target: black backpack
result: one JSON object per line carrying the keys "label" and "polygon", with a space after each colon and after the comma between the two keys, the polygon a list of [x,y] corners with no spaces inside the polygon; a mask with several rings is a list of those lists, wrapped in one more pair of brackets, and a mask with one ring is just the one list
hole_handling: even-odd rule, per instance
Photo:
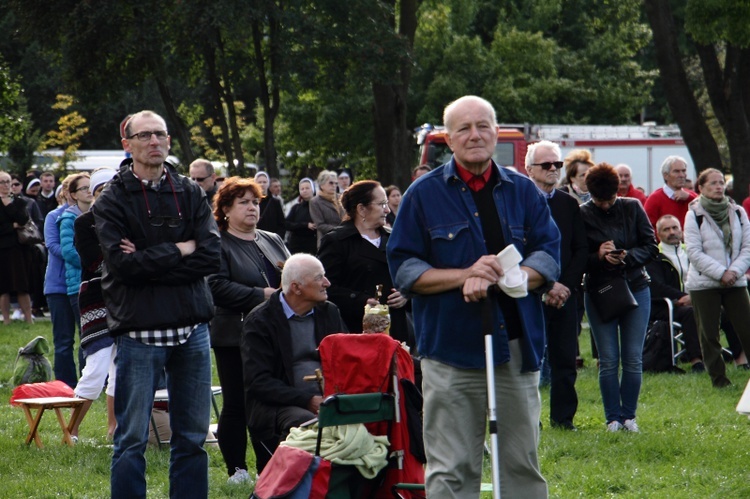
{"label": "black backpack", "polygon": [[670,344],[672,340],[668,321],[658,320],[650,323],[645,338],[643,352],[643,371],[656,373],[667,372],[685,373],[683,370],[673,365],[672,358],[672,349]]}

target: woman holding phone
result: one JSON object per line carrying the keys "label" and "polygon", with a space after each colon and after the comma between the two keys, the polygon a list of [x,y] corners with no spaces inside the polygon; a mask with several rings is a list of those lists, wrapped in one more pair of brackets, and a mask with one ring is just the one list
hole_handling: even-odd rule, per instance
{"label": "woman holding phone", "polygon": [[[642,377],[642,352],[650,311],[649,279],[644,266],[659,253],[653,230],[640,202],[634,199],[617,197],[619,177],[615,169],[607,163],[601,163],[588,170],[585,181],[592,198],[581,206],[581,214],[586,227],[589,251],[586,274],[584,302],[591,329],[599,354],[599,381],[608,431],[618,431],[622,429],[633,432],[640,431],[636,422],[636,412]],[[592,299],[592,291],[601,284],[618,279],[624,279],[638,306],[607,320]]]}

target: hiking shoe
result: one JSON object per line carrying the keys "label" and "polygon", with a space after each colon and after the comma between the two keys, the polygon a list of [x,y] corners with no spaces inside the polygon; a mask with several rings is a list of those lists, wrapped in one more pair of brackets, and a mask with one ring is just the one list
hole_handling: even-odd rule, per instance
{"label": "hiking shoe", "polygon": [[610,432],[616,432],[622,429],[623,425],[618,421],[612,421],[607,424],[607,431]]}
{"label": "hiking shoe", "polygon": [[623,426],[625,430],[630,432],[639,433],[639,428],[637,424],[635,419],[629,419],[625,420],[622,426]]}
{"label": "hiking shoe", "polygon": [[238,468],[234,468],[236,469],[235,474],[228,478],[228,484],[252,484],[252,479],[247,470]]}

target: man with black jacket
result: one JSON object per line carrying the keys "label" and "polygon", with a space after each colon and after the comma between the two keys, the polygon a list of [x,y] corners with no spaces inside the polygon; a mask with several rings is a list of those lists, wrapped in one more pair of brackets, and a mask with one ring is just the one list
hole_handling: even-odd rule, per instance
{"label": "man with black jacket", "polygon": [[529,146],[526,158],[526,168],[529,176],[546,198],[553,218],[561,234],[560,249],[561,276],[546,294],[544,311],[546,323],[548,357],[551,368],[550,407],[551,426],[576,431],[573,419],[577,410],[578,400],[575,388],[578,339],[578,322],[577,303],[578,291],[586,264],[588,248],[586,233],[577,201],[567,193],[555,189],[559,179],[561,165],[561,151],[557,144],[547,141],[542,141]]}
{"label": "man with black jacket", "polygon": [[169,394],[171,437],[170,497],[208,497],[208,457],[203,447],[210,419],[211,381],[211,358],[207,324],[213,315],[213,304],[206,277],[220,270],[220,242],[217,226],[203,192],[198,185],[181,175],[166,161],[171,141],[164,119],[150,111],[140,111],[127,120],[122,148],[133,157],[124,161],[119,172],[101,194],[93,209],[96,227],[104,258],[102,290],[108,314],[108,326],[117,346],[115,402],[116,427],[111,472],[111,498],[146,498],[145,461],[149,421],[155,391],[161,375],[165,371]]}
{"label": "man with black jacket", "polygon": [[669,311],[663,298],[671,299],[673,306],[673,319],[681,324],[685,343],[686,354],[692,365],[692,372],[705,372],[705,367],[702,361],[702,355],[697,328],[697,324],[693,310],[691,299],[684,286],[689,264],[687,255],[683,242],[683,233],[679,220],[674,215],[664,215],[656,222],[656,232],[660,240],[658,257],[645,266],[651,279],[649,284],[651,291],[652,306],[650,316],[650,321],[661,320],[668,320]]}
{"label": "man with black jacket", "polygon": [[310,254],[299,253],[290,257],[285,263],[281,278],[282,290],[277,291],[265,302],[257,307],[245,318],[241,342],[246,408],[249,429],[256,456],[256,465],[259,475],[270,459],[281,438],[286,436],[290,429],[315,417],[322,401],[320,389],[315,382],[303,381],[304,376],[313,374],[320,365],[317,347],[326,335],[348,331],[335,304],[327,302],[327,289],[330,285],[321,262]]}

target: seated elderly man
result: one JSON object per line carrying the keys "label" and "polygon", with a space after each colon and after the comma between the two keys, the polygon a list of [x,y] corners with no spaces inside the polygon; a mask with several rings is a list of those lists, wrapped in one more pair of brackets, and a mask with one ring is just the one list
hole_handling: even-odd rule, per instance
{"label": "seated elderly man", "polygon": [[330,285],[320,261],[312,255],[301,253],[292,256],[286,261],[281,277],[281,289],[272,294],[268,300],[254,309],[245,319],[241,341],[246,411],[249,429],[256,456],[257,473],[261,473],[281,439],[286,437],[290,428],[298,426],[316,416],[323,397],[316,382],[303,381],[304,376],[313,374],[320,364],[317,348],[323,338],[329,334],[348,331],[336,306],[327,301],[327,289]]}
{"label": "seated elderly man", "polygon": [[667,297],[673,302],[674,319],[682,325],[687,357],[691,363],[693,372],[702,372],[706,370],[702,360],[702,353],[698,337],[697,326],[690,297],[685,290],[685,284],[689,263],[686,251],[682,242],[683,234],[679,221],[674,215],[664,215],[656,222],[656,231],[660,239],[659,254],[656,259],[649,263],[646,268],[651,278],[650,284],[652,304],[650,320],[668,320],[668,307],[662,300]]}

